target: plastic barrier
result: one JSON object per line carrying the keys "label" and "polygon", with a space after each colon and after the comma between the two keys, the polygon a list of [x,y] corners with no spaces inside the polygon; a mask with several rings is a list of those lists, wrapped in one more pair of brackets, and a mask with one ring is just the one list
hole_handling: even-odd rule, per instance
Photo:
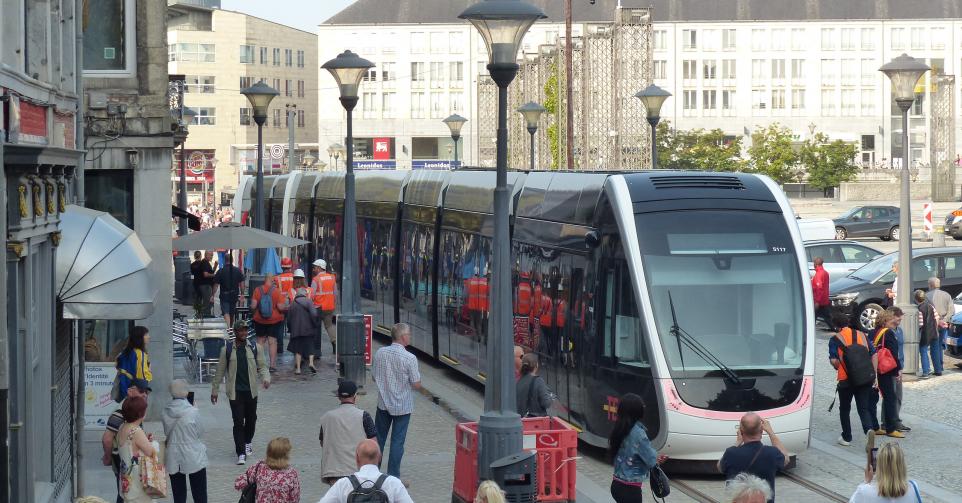
{"label": "plastic barrier", "polygon": [[[523,449],[537,453],[536,476],[538,487],[537,502],[572,502],[576,500],[577,450],[577,431],[563,421],[551,417],[523,418]],[[456,432],[456,450],[453,494],[463,502],[473,502],[478,484],[478,472],[477,457],[478,443],[477,422],[459,423]]]}

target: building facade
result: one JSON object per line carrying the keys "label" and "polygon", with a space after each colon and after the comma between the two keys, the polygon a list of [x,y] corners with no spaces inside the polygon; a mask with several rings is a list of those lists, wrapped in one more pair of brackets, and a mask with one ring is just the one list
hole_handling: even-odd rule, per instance
{"label": "building facade", "polygon": [[[253,173],[256,168],[257,127],[252,117],[249,102],[239,91],[261,80],[281,93],[272,102],[263,131],[265,148],[264,163],[265,174],[289,171],[287,150],[289,142],[288,113],[293,119],[296,161],[300,164],[307,153],[317,159],[317,35],[242,13],[218,9],[219,2],[203,2],[172,2],[168,9],[168,69],[171,77],[186,80],[185,105],[197,114],[190,126],[190,134],[185,145],[189,202],[219,206],[236,192],[240,175]],[[177,182],[179,171],[171,171],[171,182]]]}

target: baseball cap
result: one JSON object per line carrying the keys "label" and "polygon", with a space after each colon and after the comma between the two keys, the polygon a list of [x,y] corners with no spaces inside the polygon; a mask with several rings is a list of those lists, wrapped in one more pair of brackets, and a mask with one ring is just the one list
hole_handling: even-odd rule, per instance
{"label": "baseball cap", "polygon": [[129,387],[134,387],[138,388],[141,392],[148,393],[152,391],[147,380],[141,379],[132,379]]}
{"label": "baseball cap", "polygon": [[304,271],[301,269],[296,269],[293,274],[294,279],[295,278],[304,278],[306,277]]}
{"label": "baseball cap", "polygon": [[322,259],[318,259],[314,261],[312,265],[324,269],[326,269],[327,265],[326,261]]}
{"label": "baseball cap", "polygon": [[247,330],[248,328],[246,321],[242,320],[236,320],[233,325],[233,330],[236,331],[242,329]]}
{"label": "baseball cap", "polygon": [[349,398],[356,395],[357,391],[357,386],[353,381],[347,380],[342,380],[339,385],[337,394],[339,398]]}
{"label": "baseball cap", "polygon": [[292,262],[290,258],[288,257],[283,257],[281,260],[281,267],[284,268],[291,268],[292,266]]}

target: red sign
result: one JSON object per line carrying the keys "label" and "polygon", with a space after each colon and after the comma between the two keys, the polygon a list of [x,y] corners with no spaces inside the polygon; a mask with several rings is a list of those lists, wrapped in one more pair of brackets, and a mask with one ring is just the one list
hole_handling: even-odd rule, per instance
{"label": "red sign", "polygon": [[[186,172],[186,181],[189,183],[207,183],[212,184],[215,180],[215,149],[188,149],[184,151]],[[181,150],[175,148],[173,158],[173,168],[172,180],[179,180],[180,168],[180,160]]]}
{"label": "red sign", "polygon": [[391,141],[391,138],[373,138],[373,151],[372,156],[374,160],[388,160],[392,158],[390,145]]}
{"label": "red sign", "polygon": [[372,357],[373,321],[373,315],[364,315],[365,339],[365,365],[372,365]]}
{"label": "red sign", "polygon": [[20,101],[20,134],[28,135],[47,138],[47,111],[45,107],[33,104],[25,101]]}

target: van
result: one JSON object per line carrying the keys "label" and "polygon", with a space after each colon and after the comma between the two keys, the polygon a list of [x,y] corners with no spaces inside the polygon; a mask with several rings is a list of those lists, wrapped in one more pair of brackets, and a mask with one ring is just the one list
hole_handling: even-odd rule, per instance
{"label": "van", "polygon": [[833,220],[826,218],[809,218],[807,219],[797,218],[796,221],[798,225],[802,241],[827,240],[831,240],[836,239],[836,234]]}

